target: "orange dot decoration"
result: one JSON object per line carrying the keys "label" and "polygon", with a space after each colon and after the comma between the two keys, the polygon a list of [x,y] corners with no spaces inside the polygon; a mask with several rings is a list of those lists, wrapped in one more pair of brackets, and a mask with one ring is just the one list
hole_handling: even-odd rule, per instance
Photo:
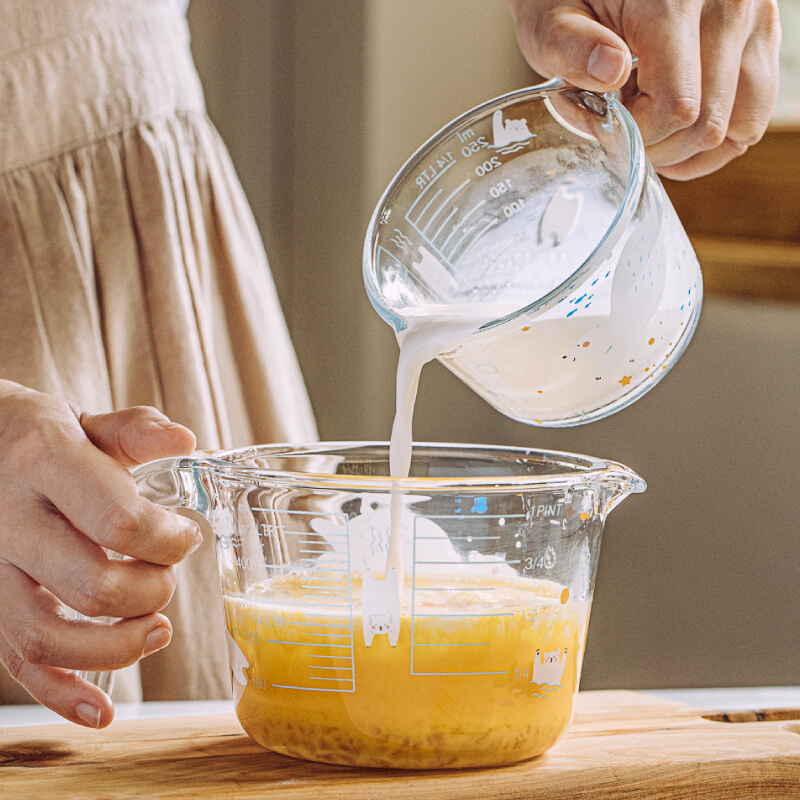
{"label": "orange dot decoration", "polygon": [[561,594],[560,599],[561,604],[566,604],[569,598],[569,589],[565,587]]}
{"label": "orange dot decoration", "polygon": [[655,339],[654,338],[650,338],[649,343],[649,345],[653,345],[655,341]]}
{"label": "orange dot decoration", "polygon": [[579,517],[581,521],[586,521],[590,519],[590,514],[586,512],[582,512]]}

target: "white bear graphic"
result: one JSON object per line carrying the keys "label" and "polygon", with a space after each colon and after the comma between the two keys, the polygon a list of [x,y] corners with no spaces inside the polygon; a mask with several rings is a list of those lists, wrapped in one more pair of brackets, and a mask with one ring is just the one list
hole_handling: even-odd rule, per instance
{"label": "white bear graphic", "polygon": [[396,646],[399,635],[400,621],[400,604],[398,588],[397,571],[393,568],[384,580],[377,580],[373,578],[371,570],[365,570],[363,577],[362,594],[362,625],[365,644],[370,648],[375,635],[388,634],[389,643],[392,647]]}
{"label": "white bear graphic", "polygon": [[530,683],[542,685],[547,685],[553,687],[560,687],[564,669],[566,664],[567,648],[564,648],[563,654],[561,650],[548,651],[543,654],[537,649],[534,661],[533,676]]}
{"label": "white bear graphic", "polygon": [[249,663],[247,659],[231,634],[226,629],[226,637],[229,659],[233,680],[233,687],[235,706],[237,706],[241,699],[248,682],[248,680],[243,670],[249,668]]}

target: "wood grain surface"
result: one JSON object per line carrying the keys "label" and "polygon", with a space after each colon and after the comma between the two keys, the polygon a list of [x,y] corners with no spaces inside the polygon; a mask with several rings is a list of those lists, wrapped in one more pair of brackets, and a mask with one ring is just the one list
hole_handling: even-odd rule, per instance
{"label": "wood grain surface", "polygon": [[717,798],[800,799],[800,720],[785,720],[782,712],[773,721],[769,711],[763,712],[764,721],[729,722],[708,720],[695,708],[630,692],[581,692],[574,721],[564,739],[543,757],[509,767],[479,770],[410,772],[337,767],[294,760],[263,750],[243,733],[233,715],[118,722],[100,732],[67,725],[0,729],[0,796],[5,800],[128,800],[132,798],[179,798],[183,800],[244,800],[267,797],[277,800],[374,800],[382,797],[409,800],[517,800],[537,798],[553,800]]}

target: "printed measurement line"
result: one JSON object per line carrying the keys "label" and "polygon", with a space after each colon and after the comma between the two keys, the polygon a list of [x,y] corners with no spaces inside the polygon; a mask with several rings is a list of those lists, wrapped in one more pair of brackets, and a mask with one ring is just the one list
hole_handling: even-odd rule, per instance
{"label": "printed measurement line", "polygon": [[250,510],[273,514],[284,515],[313,516],[314,517],[339,517],[346,521],[347,516],[344,512],[339,512],[307,511],[256,507],[252,507]]}
{"label": "printed measurement line", "polygon": [[[292,607],[304,607],[317,608],[340,609],[349,611],[350,607],[349,605],[328,604],[318,603],[306,603],[292,602]],[[328,616],[340,616],[342,615],[321,613],[313,615]]]}
{"label": "printed measurement line", "polygon": [[[314,567],[314,572],[317,573],[333,572],[336,573],[346,573],[350,571],[347,569],[330,568]],[[308,561],[314,564],[318,563],[316,559],[304,558],[300,561]],[[295,566],[294,569],[298,569]]]}
{"label": "printed measurement line", "polygon": [[428,202],[418,216],[415,225],[418,224],[430,206],[442,192],[441,187],[433,196]]}
{"label": "printed measurement line", "polygon": [[[442,210],[447,207],[448,204],[456,194],[460,192],[470,181],[469,177],[463,183],[447,196],[440,206],[430,219],[423,230],[423,234],[425,234],[430,226]],[[422,217],[422,213],[418,219],[418,221]]]}
{"label": "printed measurement line", "polygon": [[449,536],[445,538],[433,536],[428,537],[422,536],[417,536],[416,540],[447,541],[465,541],[469,542],[476,541],[499,540],[503,537],[497,536]]}
{"label": "printed measurement line", "polygon": [[[304,594],[303,596],[308,599],[316,599],[323,600],[327,601],[332,599],[335,600],[339,599],[343,599],[341,594],[337,596],[329,595],[322,595]],[[327,607],[340,607],[338,606],[326,606]],[[323,605],[319,603],[315,605]]]}
{"label": "printed measurement line", "polygon": [[324,681],[345,682],[353,683],[353,679],[349,678],[341,677],[342,678],[333,677],[331,678],[319,676],[309,676],[310,680]]}
{"label": "printed measurement line", "polygon": [[343,638],[341,637],[349,638],[350,634],[349,633],[345,634],[323,633],[318,633],[310,632],[305,635],[332,638]]}
{"label": "printed measurement line", "polygon": [[[455,519],[460,520],[466,517],[474,518],[476,521],[488,519],[526,519],[526,514],[486,514],[474,515],[461,513],[463,514],[441,515],[426,515],[424,519],[429,519],[433,520],[438,519]],[[447,537],[452,539],[458,537]],[[437,539],[442,537],[433,537]]]}
{"label": "printed measurement line", "polygon": [[[432,240],[435,240],[448,223],[457,212],[460,209],[456,206],[437,229],[433,235]],[[426,228],[427,231],[427,225]]]}
{"label": "printed measurement line", "polygon": [[451,647],[474,646],[489,646],[490,642],[476,643],[424,643],[412,642],[412,646],[417,647]]}
{"label": "printed measurement line", "polygon": [[405,218],[409,223],[413,224],[410,218],[410,216],[417,204],[427,192],[456,162],[454,161],[443,168],[437,174],[422,191],[411,205],[406,213]]}
{"label": "printed measurement line", "polygon": [[[323,582],[308,584],[300,584],[300,587],[306,589],[312,589],[329,588],[335,590],[341,588],[345,588],[347,585],[347,579],[341,578],[324,578],[319,581],[327,581],[330,583],[321,583]],[[338,581],[344,585],[338,586],[331,585]]]}
{"label": "printed measurement line", "polygon": [[460,221],[458,226],[454,228],[450,235],[447,238],[442,245],[442,252],[446,248],[449,241],[462,227],[468,218],[483,205],[485,205],[486,201],[482,200],[473,207]]}
{"label": "printed measurement line", "polygon": [[453,617],[472,618],[495,617],[512,617],[516,614],[507,612],[499,612],[497,613],[455,613],[451,614],[445,613],[438,614],[432,613],[416,613],[416,618],[449,618]]}
{"label": "printed measurement line", "polygon": [[349,629],[351,625],[347,624],[325,623],[301,622],[296,622],[294,623],[288,623],[300,626],[319,627],[324,627],[345,628]]}
{"label": "printed measurement line", "polygon": [[[423,590],[426,591],[440,591],[451,592],[456,591],[460,592],[467,591],[494,591],[496,587],[431,587],[425,586]],[[414,563],[420,563],[419,561]]]}
{"label": "printed measurement line", "polygon": [[333,666],[329,667],[320,665],[320,666],[309,665],[311,669],[324,670],[343,671],[352,672],[352,668],[343,666],[341,667]]}
{"label": "printed measurement line", "polygon": [[288,685],[272,684],[273,688],[283,688],[301,690],[319,692],[332,692],[351,693],[355,691],[355,688],[351,689],[329,689],[321,687],[308,687]]}
{"label": "printed measurement line", "polygon": [[[350,660],[350,656],[326,655],[321,655],[309,654],[308,658],[315,658],[338,659],[343,659]],[[340,669],[344,669],[344,667],[335,667]]]}
{"label": "printed measurement line", "polygon": [[[319,555],[342,555],[334,551],[326,550],[314,550],[302,549],[298,548],[298,552],[303,553]],[[340,562],[347,560],[346,555],[344,559],[331,559],[336,563]]]}
{"label": "printed measurement line", "polygon": [[508,564],[510,565],[522,563],[518,560],[506,561],[507,560],[497,560],[484,560],[471,562],[437,561],[418,561],[415,563],[422,565],[443,565],[472,567],[473,566],[487,564]]}
{"label": "printed measurement line", "polygon": [[[455,245],[451,249],[450,253],[451,255],[457,252],[466,238],[473,233],[472,229],[464,231],[464,233]],[[473,242],[478,240],[480,237],[488,228],[497,223],[497,220],[493,220],[486,226],[474,237]]]}
{"label": "printed measurement line", "polygon": [[[457,265],[471,246],[481,239],[488,229],[499,223],[497,219],[493,219],[486,226],[485,225],[464,249],[461,255],[456,262]],[[461,243],[461,240],[451,252],[451,254],[456,252]]]}
{"label": "printed measurement line", "polygon": [[504,675],[509,674],[509,671],[489,671],[485,672],[413,672],[414,675],[430,675],[453,676],[467,676],[490,675]]}
{"label": "printed measurement line", "polygon": [[346,648],[350,649],[351,645],[344,645],[321,643],[316,643],[300,642],[281,640],[267,640],[267,643],[275,643],[308,647],[319,647],[342,648]]}

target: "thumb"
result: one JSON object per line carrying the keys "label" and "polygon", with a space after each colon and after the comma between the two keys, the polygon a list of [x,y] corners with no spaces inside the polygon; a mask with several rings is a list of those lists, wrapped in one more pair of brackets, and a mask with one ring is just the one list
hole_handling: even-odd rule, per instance
{"label": "thumb", "polygon": [[80,416],[80,423],[87,437],[95,446],[127,467],[162,458],[188,455],[195,449],[196,443],[194,434],[184,426],[171,422],[164,414],[152,407],[138,406],[111,413],[92,415],[84,411]]}
{"label": "thumb", "polygon": [[621,88],[629,77],[632,66],[632,56],[625,42],[611,30],[598,22],[583,2],[565,2],[533,0],[513,0],[511,8],[516,20],[517,36],[521,51],[532,68],[545,77],[558,76],[583,89],[604,92]]}

